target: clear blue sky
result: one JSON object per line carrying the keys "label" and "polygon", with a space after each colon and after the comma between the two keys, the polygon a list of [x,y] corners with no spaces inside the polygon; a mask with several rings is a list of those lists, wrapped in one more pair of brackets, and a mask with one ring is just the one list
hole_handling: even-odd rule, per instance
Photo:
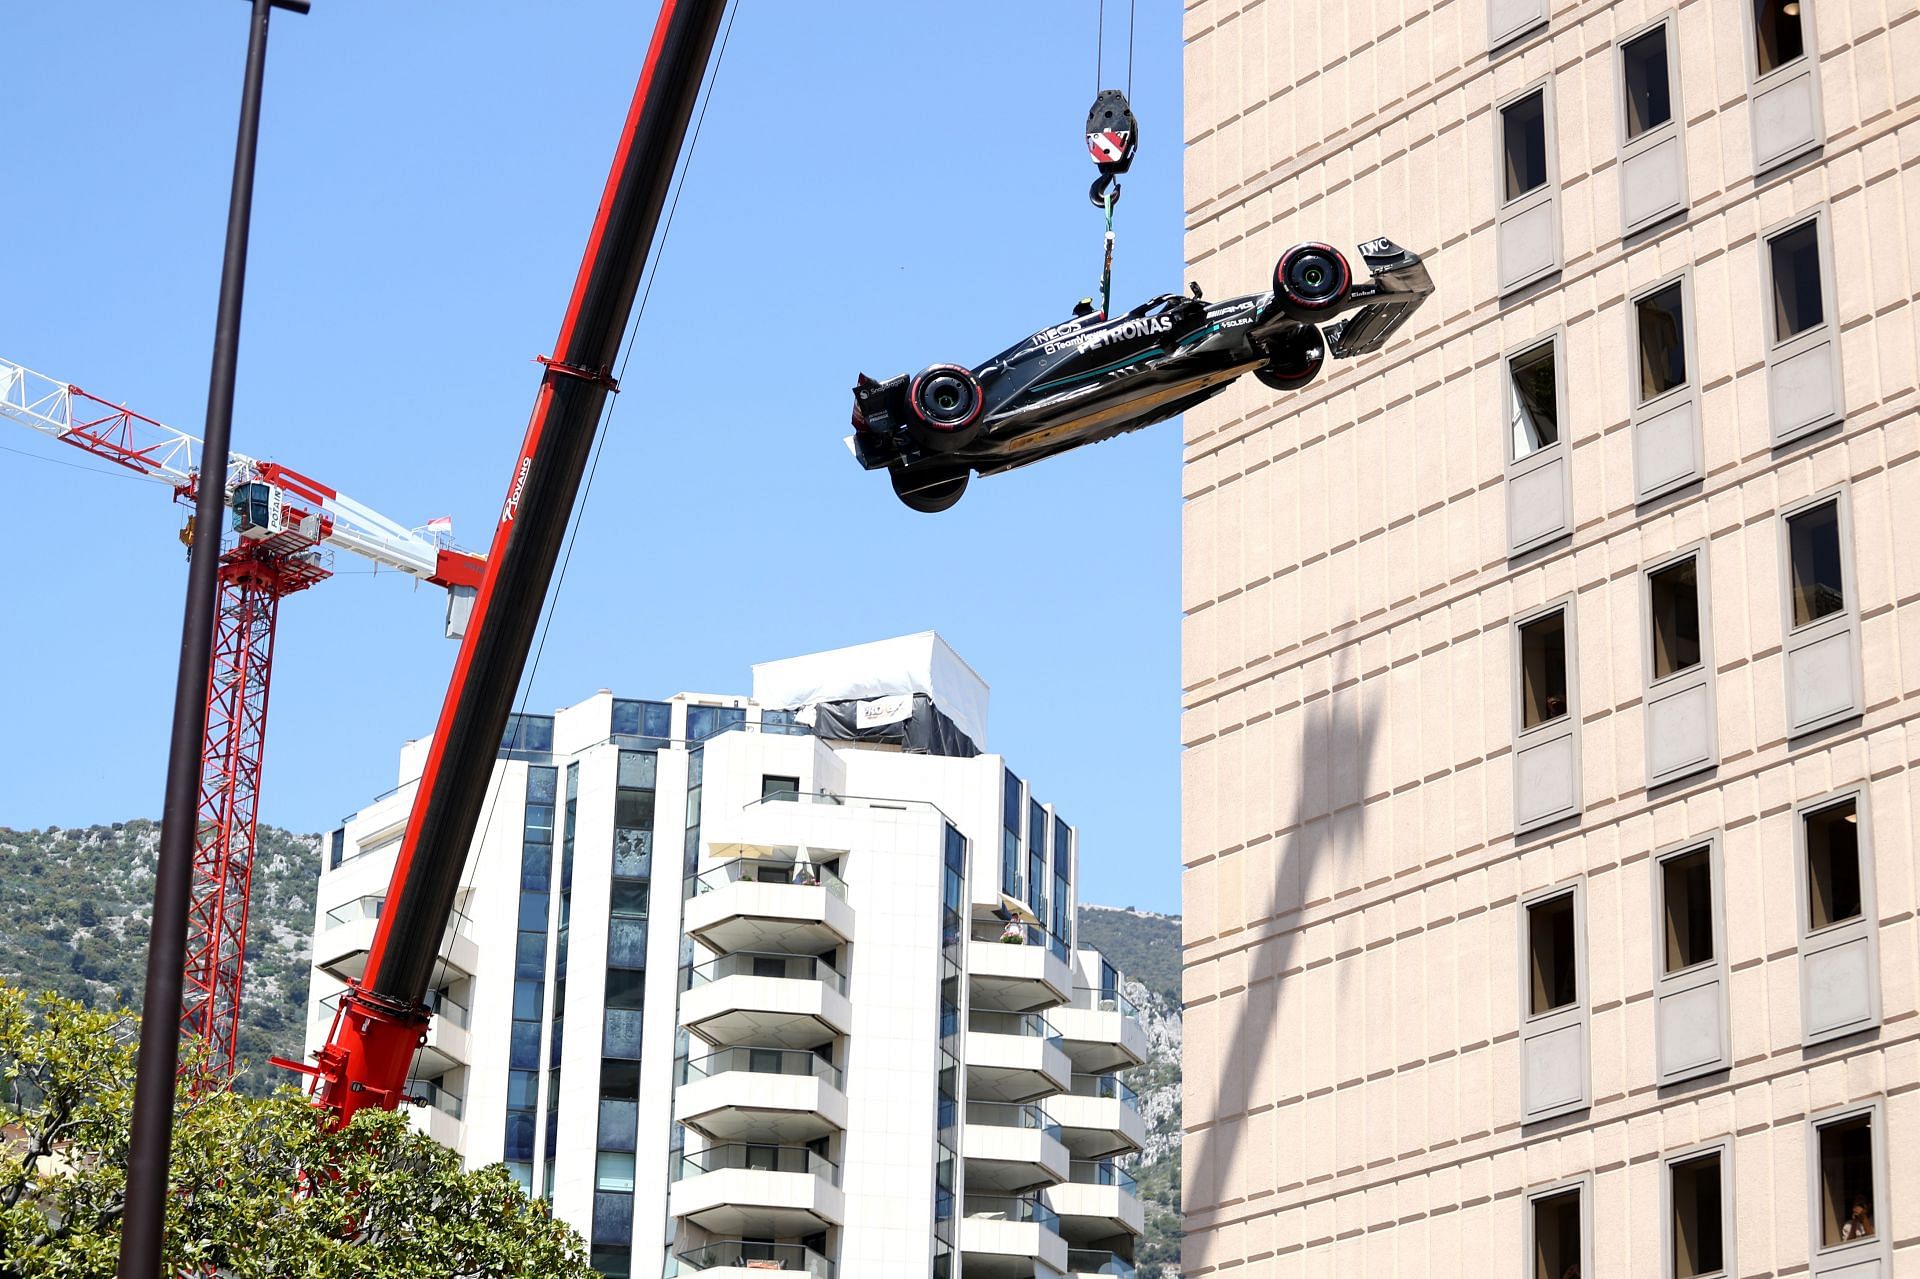
{"label": "clear blue sky", "polygon": [[[629,695],[746,691],[752,662],[929,628],[941,631],[992,685],[992,743],[1083,831],[1083,900],[1178,910],[1178,424],[1169,424],[974,487],[946,516],[910,514],[843,450],[853,376],[982,359],[1095,291],[1101,235],[1080,131],[1095,88],[1095,0],[917,4],[743,0],[533,686],[530,709],[551,709],[607,686]],[[463,539],[483,545],[538,383],[532,356],[550,349],[654,15],[645,3],[315,0],[312,16],[274,19],[234,447],[299,468],[407,523],[450,512]],[[198,434],[201,428],[246,20],[240,0],[179,4],[66,0],[11,8],[5,116],[14,189],[0,209],[5,262],[0,354]],[[0,422],[0,659],[9,673],[0,759],[0,826],[80,825],[159,813],[185,565],[164,490],[70,468],[85,456]],[[317,831],[391,784],[399,742],[431,730],[455,648],[440,637],[441,595],[340,558],[341,576],[284,604],[271,712],[264,820]],[[1133,96],[1146,139],[1120,211],[1119,304],[1181,287],[1179,6],[1140,4]],[[1124,79],[1126,4],[1108,3],[1107,82]]]}

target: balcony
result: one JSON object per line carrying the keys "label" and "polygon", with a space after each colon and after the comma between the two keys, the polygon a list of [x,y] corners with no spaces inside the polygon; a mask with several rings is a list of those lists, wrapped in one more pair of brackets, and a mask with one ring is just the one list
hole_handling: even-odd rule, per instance
{"label": "balcony", "polygon": [[796,1243],[773,1243],[739,1240],[712,1241],[681,1252],[669,1258],[665,1273],[666,1279],[698,1273],[710,1279],[835,1279],[835,1268],[832,1262],[811,1249]]}
{"label": "balcony", "polygon": [[[382,896],[362,896],[328,912],[314,946],[314,965],[341,981],[354,981],[364,975],[373,937],[386,899]],[[447,929],[430,981],[435,988],[471,977],[478,968],[478,949],[470,934],[470,925],[463,916],[456,914]]]}
{"label": "balcony", "polygon": [[1070,1245],[1088,1245],[1107,1242],[1120,1233],[1136,1237],[1144,1233],[1144,1211],[1133,1176],[1110,1161],[1074,1160],[1067,1181],[1049,1188],[1045,1198],[1061,1219],[1061,1233]]}
{"label": "balcony", "polygon": [[962,1269],[969,1279],[1032,1279],[1039,1274],[1053,1275],[1065,1271],[1067,1249],[1056,1213],[1037,1197],[977,1195],[966,1195],[959,1235],[960,1249],[964,1255]]}
{"label": "balcony", "polygon": [[1073,990],[1072,971],[1066,960],[1049,947],[1043,931],[1029,924],[988,919],[973,921],[972,943],[968,948],[968,974],[973,1008],[1020,1012],[1055,1006],[1067,1001]]}
{"label": "balcony", "polygon": [[1068,1094],[1048,1099],[1049,1111],[1062,1127],[1063,1139],[1074,1159],[1100,1159],[1140,1150],[1144,1145],[1147,1127],[1138,1107],[1138,1099],[1133,1090],[1113,1075],[1073,1075]]}
{"label": "balcony", "polygon": [[794,1049],[814,1047],[846,1033],[852,1024],[845,977],[823,961],[809,956],[739,952],[693,967],[681,1003],[680,1018],[689,1031],[716,1045],[750,1044]]}
{"label": "balcony", "polygon": [[408,1107],[407,1115],[410,1125],[450,1149],[459,1150],[464,1133],[464,1099],[435,1084],[419,1079],[408,1079],[403,1086],[406,1096],[414,1099],[416,1104]]}
{"label": "balcony", "polygon": [[729,1048],[683,1063],[675,1099],[675,1117],[713,1141],[801,1144],[846,1128],[847,1104],[841,1072],[811,1051],[746,1046]]}
{"label": "balcony", "polygon": [[1050,1011],[1049,1018],[1059,1032],[1075,1072],[1087,1074],[1105,1074],[1143,1064],[1149,1055],[1146,1033],[1131,1002],[1119,990],[1078,987],[1070,1004]]}
{"label": "balcony", "polygon": [[763,1238],[812,1234],[844,1222],[845,1206],[837,1165],[805,1147],[726,1143],[681,1158],[670,1194],[669,1214],[713,1233]]}
{"label": "balcony", "polygon": [[1069,1248],[1067,1273],[1070,1279],[1134,1279],[1136,1274],[1134,1263],[1118,1253],[1101,1249],[1077,1249]]}
{"label": "balcony", "polygon": [[1038,1105],[972,1101],[966,1106],[961,1152],[966,1162],[966,1184],[971,1189],[1010,1194],[1066,1180],[1070,1160],[1057,1123]]}
{"label": "balcony", "polygon": [[965,1052],[970,1097],[988,1101],[1023,1102],[1067,1090],[1072,1068],[1058,1037],[1045,1018],[1036,1013],[974,1011],[969,1018]]}
{"label": "balcony", "polygon": [[790,953],[817,953],[853,939],[853,913],[846,896],[846,886],[836,873],[769,849],[763,855],[734,857],[701,873],[694,882],[695,895],[684,905],[684,931],[711,949],[723,953],[746,951]]}

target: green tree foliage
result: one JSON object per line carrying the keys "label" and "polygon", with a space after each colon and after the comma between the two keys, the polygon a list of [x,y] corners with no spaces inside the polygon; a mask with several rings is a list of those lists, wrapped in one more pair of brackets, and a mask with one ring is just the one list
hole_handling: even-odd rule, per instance
{"label": "green tree foliage", "polygon": [[[529,1276],[587,1279],[591,1274],[579,1236],[521,1191],[501,1166],[463,1172],[457,1155],[409,1127],[403,1115],[364,1110],[344,1131],[326,1131],[306,1099],[290,1088],[262,1098],[211,1087],[196,1097],[183,1088],[178,1103],[166,1245],[168,1275],[264,1279],[490,1279]],[[50,994],[31,999],[15,986],[0,989],[0,1279],[110,1279],[115,1271],[129,1137],[136,1018],[124,1011],[99,1011]]]}

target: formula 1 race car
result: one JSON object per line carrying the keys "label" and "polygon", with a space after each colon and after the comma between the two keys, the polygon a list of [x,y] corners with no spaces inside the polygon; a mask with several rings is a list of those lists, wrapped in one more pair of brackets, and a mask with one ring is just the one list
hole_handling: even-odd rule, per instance
{"label": "formula 1 race car", "polygon": [[1356,285],[1344,256],[1324,243],[1297,244],[1278,259],[1271,292],[1218,302],[1203,301],[1195,284],[1191,296],[1164,294],[1114,319],[1092,310],[1034,334],[974,369],[945,363],[883,382],[861,375],[854,390],[852,452],[865,469],[886,469],[897,496],[913,510],[932,514],[954,506],[974,473],[991,475],[1168,419],[1219,393],[1246,372],[1276,391],[1296,390],[1315,380],[1328,356],[1348,358],[1378,350],[1432,291],[1432,281],[1419,256],[1382,237],[1359,247],[1372,279]]}

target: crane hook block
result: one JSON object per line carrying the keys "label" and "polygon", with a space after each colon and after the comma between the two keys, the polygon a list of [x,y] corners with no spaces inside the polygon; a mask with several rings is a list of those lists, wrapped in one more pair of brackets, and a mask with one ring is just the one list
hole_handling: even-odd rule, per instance
{"label": "crane hook block", "polygon": [[1086,130],[1086,140],[1089,151],[1102,176],[1110,178],[1128,171],[1138,146],[1139,134],[1137,122],[1124,93],[1118,90],[1103,90],[1098,95],[1089,113]]}

